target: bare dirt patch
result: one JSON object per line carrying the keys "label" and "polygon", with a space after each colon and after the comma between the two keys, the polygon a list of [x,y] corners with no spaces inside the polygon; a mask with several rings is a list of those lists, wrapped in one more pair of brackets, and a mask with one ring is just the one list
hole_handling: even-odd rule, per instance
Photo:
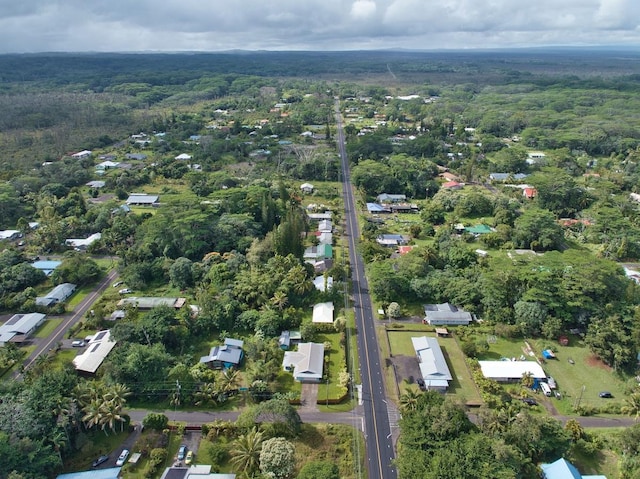
{"label": "bare dirt patch", "polygon": [[604,363],[601,359],[594,355],[590,355],[586,360],[587,365],[591,367],[596,367],[610,372],[613,371],[613,368]]}
{"label": "bare dirt patch", "polygon": [[416,378],[421,378],[421,374],[416,356],[395,355],[391,360],[391,361],[395,368],[398,381],[407,380],[410,384],[415,383]]}

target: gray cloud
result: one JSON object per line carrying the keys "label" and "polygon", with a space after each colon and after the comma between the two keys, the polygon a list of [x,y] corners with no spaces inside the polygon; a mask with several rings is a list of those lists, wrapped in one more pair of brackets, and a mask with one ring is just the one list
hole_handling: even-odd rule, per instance
{"label": "gray cloud", "polygon": [[23,0],[17,3],[5,0],[0,3],[0,52],[69,51],[160,51],[250,49],[315,49],[419,48],[424,49],[502,47],[548,45],[573,45],[640,44],[640,3],[636,0],[540,0],[525,2],[518,0],[211,0],[89,0]]}

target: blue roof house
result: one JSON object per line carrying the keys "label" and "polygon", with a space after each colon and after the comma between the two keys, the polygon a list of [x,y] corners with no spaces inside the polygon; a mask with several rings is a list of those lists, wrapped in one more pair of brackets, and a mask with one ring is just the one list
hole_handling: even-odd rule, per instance
{"label": "blue roof house", "polygon": [[606,479],[606,476],[602,475],[581,475],[577,468],[564,458],[561,458],[554,462],[549,464],[541,464],[542,475],[543,479]]}

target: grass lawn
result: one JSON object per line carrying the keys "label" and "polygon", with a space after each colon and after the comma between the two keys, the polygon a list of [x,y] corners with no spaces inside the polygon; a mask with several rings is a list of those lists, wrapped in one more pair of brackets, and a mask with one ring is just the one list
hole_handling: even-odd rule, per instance
{"label": "grass lawn", "polygon": [[[452,336],[447,338],[437,338],[453,377],[449,387],[448,393],[453,394],[468,402],[479,403],[481,400],[479,393],[467,368],[463,354],[456,341]],[[411,331],[388,331],[392,355],[408,355],[415,356],[411,337],[423,335],[435,337],[435,333],[426,333]]]}
{"label": "grass lawn", "polygon": [[67,311],[71,311],[77,307],[80,302],[89,294],[94,291],[95,285],[86,285],[81,287],[77,289],[71,298],[67,303],[67,308],[66,306]]}
{"label": "grass lawn", "polygon": [[599,451],[592,455],[581,454],[577,454],[572,458],[573,462],[582,474],[599,474],[605,476],[609,479],[619,479],[620,475],[617,454],[606,446],[616,440],[616,436],[622,430],[617,428],[605,429],[586,429],[590,435],[598,437],[602,439],[605,446]]}
{"label": "grass lawn", "polygon": [[321,385],[318,397],[319,401],[327,397],[330,399],[336,399],[342,396],[343,390],[338,384],[338,378],[339,374],[346,366],[345,348],[340,345],[340,333],[327,333],[319,334],[314,342],[323,343],[329,341],[333,345],[329,351],[325,350],[325,356],[329,356],[329,364],[328,379],[329,377],[328,391],[325,383]]}
{"label": "grass lawn", "polygon": [[77,351],[73,349],[64,349],[57,352],[52,358],[50,365],[52,367],[61,367],[65,365],[70,363],[75,358],[78,353],[84,351]]}
{"label": "grass lawn", "polygon": [[52,334],[54,330],[61,322],[63,318],[48,318],[39,328],[34,336],[37,338],[48,338]]}
{"label": "grass lawn", "polygon": [[[548,346],[557,350],[557,359],[547,361],[542,367],[548,375],[554,378],[563,397],[561,400],[554,400],[553,405],[560,412],[564,414],[573,414],[573,407],[579,401],[582,406],[591,407],[609,407],[622,401],[624,394],[624,380],[614,373],[613,370],[594,357],[590,351],[578,337],[571,337],[570,346],[560,346],[557,341],[541,339],[528,341],[539,356],[542,349]],[[496,360],[502,357],[518,358],[523,355],[524,340],[498,338],[496,342],[489,345],[489,352],[481,355],[480,360]],[[598,393],[604,389],[614,394],[614,399],[603,399],[598,397]],[[569,359],[573,360],[574,364],[569,363]]]}

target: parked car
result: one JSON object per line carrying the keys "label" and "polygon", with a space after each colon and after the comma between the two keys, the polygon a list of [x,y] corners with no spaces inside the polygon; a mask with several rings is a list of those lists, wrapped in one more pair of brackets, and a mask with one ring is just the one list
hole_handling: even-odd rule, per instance
{"label": "parked car", "polygon": [[132,290],[128,288],[123,288],[125,289],[121,289],[117,292],[119,292],[119,294],[129,294],[133,292]]}
{"label": "parked car", "polygon": [[418,378],[417,380],[416,378],[416,382],[421,390],[424,391],[426,390],[425,384],[423,379],[422,378]]}
{"label": "parked car", "polygon": [[607,391],[602,391],[599,393],[599,397],[602,398],[613,398],[613,394]]}
{"label": "parked car", "polygon": [[102,455],[97,458],[97,459],[93,461],[92,466],[93,468],[97,467],[105,462],[109,459],[109,456],[107,455]]}
{"label": "parked car", "polygon": [[112,286],[113,287],[115,288],[123,284],[125,282],[121,281],[117,281],[113,283]]}
{"label": "parked car", "polygon": [[538,404],[536,400],[532,398],[524,398],[523,397],[522,402],[530,406],[537,406]]}
{"label": "parked car", "polygon": [[185,464],[190,466],[193,461],[194,456],[193,451],[189,450],[187,454],[185,460]]}
{"label": "parked car", "polygon": [[129,455],[129,451],[128,449],[124,449],[121,453],[116,462],[116,466],[123,466]]}
{"label": "parked car", "polygon": [[185,445],[181,445],[178,451],[177,458],[179,460],[184,460],[187,453],[187,446]]}
{"label": "parked car", "polygon": [[84,340],[76,340],[72,341],[72,347],[84,347],[86,344]]}

